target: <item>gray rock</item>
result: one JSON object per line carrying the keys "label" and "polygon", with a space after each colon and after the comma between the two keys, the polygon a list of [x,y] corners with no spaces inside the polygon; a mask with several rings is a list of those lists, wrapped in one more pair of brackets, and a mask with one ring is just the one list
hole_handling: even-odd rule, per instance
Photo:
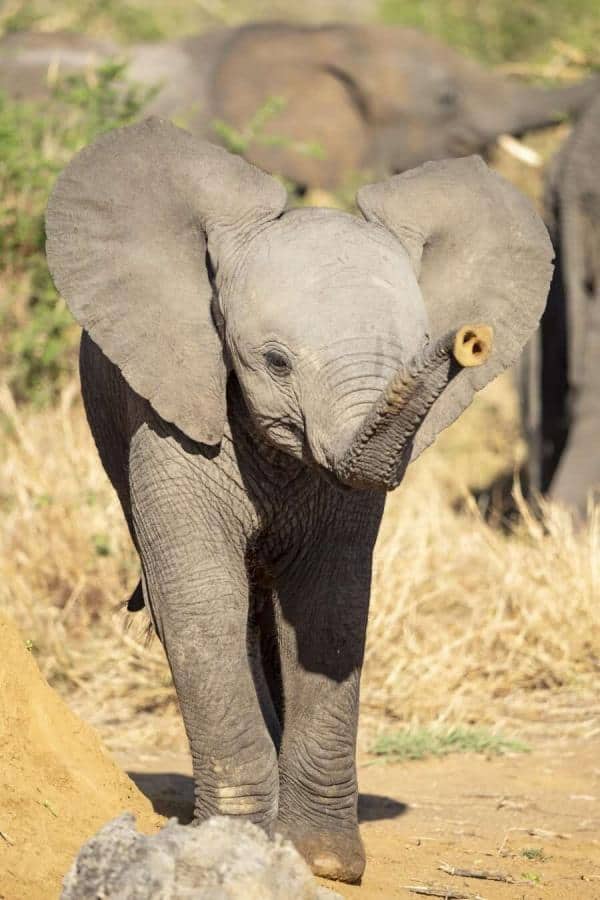
{"label": "gray rock", "polygon": [[136,832],[134,816],[127,812],[106,825],[82,847],[73,865],[64,880],[61,900],[296,900],[341,900],[340,895],[318,885],[306,864],[291,843],[277,836],[272,840],[259,828],[251,823],[224,817],[213,817],[197,827],[182,826],[173,818],[156,835],[148,836]]}

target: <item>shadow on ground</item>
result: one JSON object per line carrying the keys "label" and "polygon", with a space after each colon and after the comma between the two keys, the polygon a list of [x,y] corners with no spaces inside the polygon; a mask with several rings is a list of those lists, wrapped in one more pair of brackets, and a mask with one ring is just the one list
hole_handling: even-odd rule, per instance
{"label": "shadow on ground", "polygon": [[360,823],[394,819],[402,815],[407,812],[409,808],[407,804],[397,801],[390,797],[382,795],[365,793],[360,793],[358,803],[358,817]]}
{"label": "shadow on ground", "polygon": [[[144,773],[129,770],[128,774],[141,792],[147,796],[157,814],[167,817],[175,817],[183,824],[187,824],[192,820],[194,801],[194,783],[191,777],[183,774],[171,772],[157,773]],[[387,796],[366,793],[359,795],[358,814],[360,822],[370,822],[397,818],[408,810],[408,806]]]}
{"label": "shadow on ground", "polygon": [[141,792],[147,796],[157,814],[167,817],[176,817],[183,824],[188,824],[193,819],[194,797],[194,783],[191,777],[183,774],[170,772],[158,773],[145,773],[129,771],[129,776]]}

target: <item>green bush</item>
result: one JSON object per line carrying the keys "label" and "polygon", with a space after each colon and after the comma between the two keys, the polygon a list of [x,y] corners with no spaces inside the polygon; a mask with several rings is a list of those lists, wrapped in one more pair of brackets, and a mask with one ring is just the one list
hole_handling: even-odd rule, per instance
{"label": "green bush", "polygon": [[46,402],[53,397],[68,371],[72,370],[72,359],[76,333],[63,301],[57,296],[46,266],[44,252],[44,212],[48,196],[57,175],[75,153],[102,132],[134,121],[155,90],[125,83],[123,63],[109,61],[92,73],[68,76],[54,86],[48,102],[16,102],[0,93],[0,194],[3,198],[0,213],[0,364],[18,401]]}
{"label": "green bush", "polygon": [[[147,41],[159,39],[164,36],[157,9],[148,9],[146,3],[142,7],[119,0],[68,0],[62,3],[50,3],[45,0],[17,0],[11,7],[6,16],[0,18],[0,29],[6,33],[39,27],[47,23],[48,18],[59,15],[62,27],[68,30],[95,33],[105,36],[107,32],[118,40],[129,41]],[[52,30],[56,30],[56,25],[52,22]]]}
{"label": "green bush", "polygon": [[222,143],[230,152],[242,155],[246,153],[255,145],[292,149],[302,155],[318,159],[324,159],[326,155],[323,147],[316,141],[296,141],[283,134],[267,131],[267,127],[274,119],[276,124],[278,114],[282,112],[287,104],[285,98],[277,96],[272,96],[252,115],[241,130],[235,128],[223,120],[217,119],[212,121],[212,128]]}
{"label": "green bush", "polygon": [[379,0],[379,18],[385,23],[413,26],[432,34],[461,50],[481,60],[492,64],[518,60],[538,61],[552,55],[552,41],[558,39],[589,55],[592,62],[599,63],[598,46],[600,42],[600,17],[597,0],[519,0],[426,0],[416,3],[411,0]]}

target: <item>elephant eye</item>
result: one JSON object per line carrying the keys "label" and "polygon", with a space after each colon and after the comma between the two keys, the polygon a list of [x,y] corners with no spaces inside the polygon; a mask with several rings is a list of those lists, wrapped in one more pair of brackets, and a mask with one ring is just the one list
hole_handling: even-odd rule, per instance
{"label": "elephant eye", "polygon": [[446,88],[439,94],[438,98],[438,102],[440,106],[447,109],[451,109],[456,105],[458,97],[456,91],[451,88]]}
{"label": "elephant eye", "polygon": [[291,369],[291,364],[287,357],[281,352],[277,350],[268,350],[264,355],[267,366],[271,372],[277,375],[286,375],[290,373]]}

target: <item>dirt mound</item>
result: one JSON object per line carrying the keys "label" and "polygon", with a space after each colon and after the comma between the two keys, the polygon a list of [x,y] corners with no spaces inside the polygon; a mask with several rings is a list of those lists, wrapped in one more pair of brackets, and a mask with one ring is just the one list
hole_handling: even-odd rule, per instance
{"label": "dirt mound", "polygon": [[150,831],[162,824],[149,802],[107,754],[94,730],[75,716],[45,681],[17,629],[8,619],[0,614],[0,899],[5,900],[51,900],[59,895],[62,879],[82,844],[106,822],[126,810],[133,812],[142,831]]}

